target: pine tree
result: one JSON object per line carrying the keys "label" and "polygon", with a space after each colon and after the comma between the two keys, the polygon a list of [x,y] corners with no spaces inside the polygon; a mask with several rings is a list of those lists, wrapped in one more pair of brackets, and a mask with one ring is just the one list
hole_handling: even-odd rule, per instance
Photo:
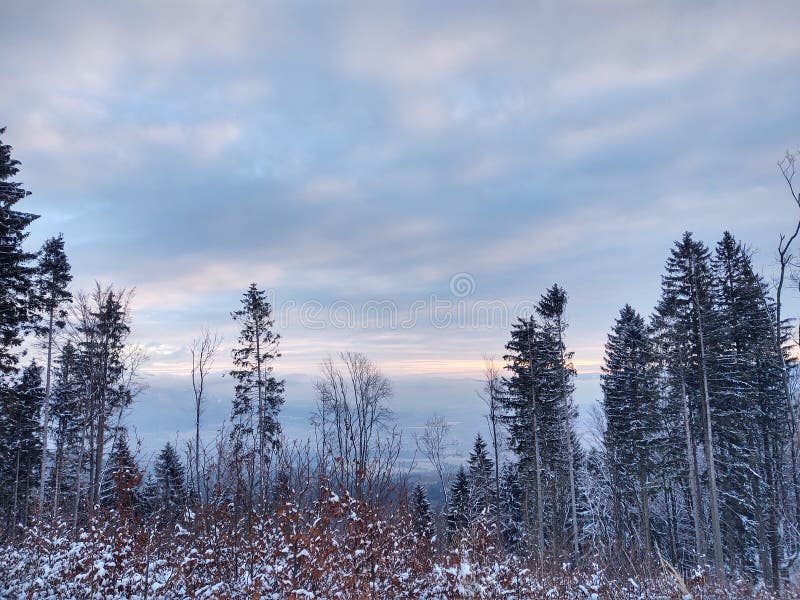
{"label": "pine tree", "polygon": [[[237,463],[243,461],[251,465],[248,477],[257,479],[258,487],[262,497],[266,492],[266,479],[270,452],[278,447],[281,431],[277,416],[283,402],[284,382],[274,378],[272,362],[279,356],[278,347],[280,335],[273,332],[274,321],[271,306],[266,299],[266,294],[252,283],[241,300],[242,308],[232,313],[232,317],[240,326],[239,347],[232,351],[234,367],[231,374],[237,382],[232,411],[233,430],[232,435]],[[251,480],[248,485],[248,493],[252,493],[256,482]],[[247,448],[249,439],[253,440],[252,447]]]}
{"label": "pine tree", "polygon": [[413,489],[410,502],[411,516],[415,532],[421,537],[431,539],[434,533],[432,509],[425,489],[421,484],[417,483]]}
{"label": "pine tree", "polygon": [[35,275],[36,309],[41,312],[40,323],[36,329],[37,334],[44,339],[47,356],[45,368],[45,395],[42,419],[42,458],[40,468],[40,483],[38,509],[42,513],[45,495],[45,486],[51,394],[51,380],[54,337],[56,330],[65,328],[67,313],[63,306],[71,301],[72,296],[67,287],[72,279],[70,268],[64,249],[63,235],[46,240],[41,250]]}
{"label": "pine tree", "polygon": [[[39,216],[15,210],[15,205],[30,194],[20,184],[11,180],[19,171],[19,161],[11,158],[11,146],[4,144],[0,141],[0,376],[15,372],[18,359],[14,351],[22,342],[22,332],[30,320],[30,306],[33,269],[30,263],[36,257],[23,249],[22,245],[28,234],[25,229]],[[0,137],[5,133],[5,128],[0,128]]]}
{"label": "pine tree", "polygon": [[495,511],[495,502],[493,490],[493,474],[494,464],[488,453],[486,444],[479,433],[475,439],[473,447],[468,460],[468,475],[470,487],[471,515],[476,516]]}
{"label": "pine tree", "polygon": [[155,463],[155,470],[158,499],[159,504],[164,508],[166,512],[175,515],[186,505],[187,495],[185,477],[185,470],[174,447],[168,442],[161,451]]}
{"label": "pine tree", "polygon": [[624,305],[605,346],[605,361],[601,378],[606,426],[604,437],[605,452],[613,488],[613,516],[618,552],[624,547],[623,528],[628,521],[628,510],[632,503],[631,497],[636,500],[639,516],[639,530],[647,555],[651,550],[649,504],[650,488],[653,484],[661,431],[657,387],[657,374],[652,345],[644,319],[629,305]]}
{"label": "pine tree", "polygon": [[451,540],[456,539],[459,533],[466,529],[470,522],[470,487],[468,477],[463,466],[459,468],[456,476],[451,484],[446,516],[447,521],[448,535]]}

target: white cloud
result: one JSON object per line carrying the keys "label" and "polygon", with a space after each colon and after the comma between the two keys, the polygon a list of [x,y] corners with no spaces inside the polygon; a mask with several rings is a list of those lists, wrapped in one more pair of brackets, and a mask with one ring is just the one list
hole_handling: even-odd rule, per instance
{"label": "white cloud", "polygon": [[227,148],[241,138],[241,129],[237,122],[226,120],[215,120],[188,125],[173,123],[146,126],[141,132],[141,138],[144,142],[170,146],[180,149],[190,155],[202,160],[209,160],[217,157]]}
{"label": "white cloud", "polygon": [[318,203],[335,202],[348,200],[352,200],[358,196],[359,188],[358,183],[350,179],[337,177],[315,177],[301,186],[299,193],[300,198],[311,203]]}

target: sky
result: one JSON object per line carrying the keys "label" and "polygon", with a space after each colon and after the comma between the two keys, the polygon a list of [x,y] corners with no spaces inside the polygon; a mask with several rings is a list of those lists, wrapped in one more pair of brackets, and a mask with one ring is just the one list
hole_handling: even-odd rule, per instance
{"label": "sky", "polygon": [[[102,282],[135,289],[132,340],[150,356],[141,373],[146,385],[127,419],[149,453],[168,440],[182,440],[193,425],[188,346],[205,325],[223,335],[203,426],[209,439],[229,413],[233,384],[225,375],[237,334],[230,315],[250,281],[269,291],[282,343],[274,373],[287,380],[282,422],[288,437],[307,437],[320,361],[343,350],[367,353],[393,381],[393,408],[412,454],[413,436],[435,412],[448,418],[461,456],[477,431],[486,431],[485,408],[478,395],[485,356],[501,357],[511,322],[556,281],[569,292],[567,341],[575,356],[582,436],[591,439],[591,408],[600,396],[599,375],[606,335],[622,304],[649,314],[657,299],[664,262],[674,240],[686,229],[713,246],[726,228],[752,248],[758,269],[772,282],[778,234],[791,230],[798,214],[775,163],[800,145],[800,13],[792,2],[351,2],[15,2],[0,8],[0,125],[22,166],[19,178],[32,193],[23,209],[43,215],[32,227],[30,248],[63,231],[78,290]],[[794,291],[788,300],[792,315],[800,308]]]}

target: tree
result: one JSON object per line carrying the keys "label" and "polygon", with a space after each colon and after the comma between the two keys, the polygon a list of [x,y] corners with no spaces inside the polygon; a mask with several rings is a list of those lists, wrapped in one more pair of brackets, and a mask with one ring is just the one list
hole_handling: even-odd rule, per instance
{"label": "tree", "polygon": [[605,453],[612,481],[614,524],[619,552],[623,547],[622,531],[627,519],[624,509],[628,506],[629,495],[638,496],[639,527],[646,553],[650,555],[651,545],[649,507],[649,487],[652,483],[661,427],[658,407],[657,374],[652,345],[644,319],[628,304],[620,310],[605,347],[605,358],[601,379],[606,427],[604,438]]}
{"label": "tree", "polygon": [[17,523],[26,521],[29,495],[37,480],[38,468],[42,449],[40,427],[37,417],[42,407],[44,392],[42,387],[41,368],[33,362],[24,368],[19,379],[12,388],[0,388],[0,497],[5,505],[7,525],[13,534]]}
{"label": "tree", "polygon": [[340,353],[341,368],[330,356],[322,363],[322,375],[316,383],[318,396],[316,412],[312,420],[316,428],[319,463],[324,474],[361,501],[377,501],[387,496],[393,482],[394,468],[399,454],[401,438],[394,421],[394,415],[387,403],[392,395],[391,382],[364,353]]}
{"label": "tree", "polygon": [[536,310],[543,320],[544,341],[550,343],[545,345],[545,354],[550,361],[549,374],[554,380],[551,388],[556,396],[553,405],[555,418],[558,422],[560,449],[566,449],[566,473],[569,495],[570,520],[572,527],[572,559],[577,559],[579,555],[579,531],[577,502],[576,461],[580,450],[573,425],[577,415],[572,398],[574,387],[572,381],[577,374],[571,362],[573,354],[566,351],[564,336],[567,326],[564,316],[567,302],[567,295],[564,289],[554,283],[541,298]]}
{"label": "tree", "polygon": [[495,363],[494,357],[485,358],[484,377],[484,387],[478,394],[486,404],[489,412],[487,416],[494,459],[494,493],[496,499],[500,497],[500,463],[501,429],[503,384],[499,369]]}
{"label": "tree", "polygon": [[184,468],[173,445],[168,442],[159,453],[154,467],[156,479],[158,503],[166,512],[174,516],[185,506],[187,499],[187,494]]}
{"label": "tree", "polygon": [[465,469],[461,465],[451,485],[447,509],[447,520],[448,536],[452,540],[470,524],[470,487],[468,478]]}
{"label": "tree", "polygon": [[[0,375],[15,373],[18,359],[13,350],[22,343],[22,330],[30,322],[30,310],[33,269],[30,263],[36,256],[24,250],[22,245],[28,234],[26,229],[39,216],[14,210],[15,205],[30,194],[19,183],[10,180],[19,172],[19,161],[11,158],[12,146],[4,144],[0,141]],[[5,128],[0,128],[0,137],[5,133]]]}
{"label": "tree", "polygon": [[195,491],[198,499],[201,495],[200,455],[201,451],[200,438],[200,422],[205,396],[205,380],[213,366],[216,353],[222,341],[221,337],[216,333],[211,333],[206,327],[201,330],[201,336],[193,341],[190,349],[192,360],[192,383],[195,406],[195,426],[194,467]]}
{"label": "tree", "polygon": [[544,554],[545,546],[544,523],[544,501],[541,454],[543,439],[541,395],[543,375],[546,364],[540,348],[541,330],[532,314],[528,319],[520,319],[512,326],[511,339],[506,346],[507,353],[504,358],[512,375],[504,381],[508,392],[504,397],[503,407],[511,438],[510,445],[519,458],[519,466],[524,486],[522,514],[527,526],[530,512],[528,499],[531,482],[530,474],[533,473],[536,540],[536,547],[540,557]]}
{"label": "tree", "polygon": [[[83,405],[81,409],[85,430],[78,459],[79,469],[84,467],[84,447],[88,441],[88,487],[87,502],[90,513],[100,499],[100,488],[106,451],[105,446],[107,436],[120,420],[123,411],[130,405],[137,390],[135,383],[137,367],[144,358],[140,353],[127,347],[127,339],[130,332],[129,292],[97,285],[91,294],[78,293],[73,308],[71,339],[78,350],[77,364],[83,390]],[[76,497],[76,507],[80,499],[79,493]],[[109,420],[116,415],[116,422]]]}
{"label": "tree", "polygon": [[414,487],[411,497],[411,516],[415,532],[421,537],[431,539],[434,533],[432,512],[430,503],[428,499],[426,490],[421,484],[417,483]]}
{"label": "tree", "polygon": [[78,350],[72,342],[68,340],[55,362],[54,375],[54,383],[51,396],[52,410],[51,428],[54,440],[54,470],[52,479],[53,499],[53,511],[56,515],[63,495],[71,496],[76,493],[77,481],[81,471],[77,462],[80,442],[84,428],[84,416],[81,409],[81,378],[78,368],[79,357]]}
{"label": "tree", "polygon": [[724,578],[724,564],[715,457],[711,389],[709,385],[712,357],[709,352],[709,325],[714,320],[711,286],[710,253],[704,244],[693,239],[687,231],[672,250],[666,266],[667,273],[662,279],[662,293],[654,318],[654,325],[673,393],[673,400],[679,399],[684,417],[687,455],[697,551],[701,556],[705,549],[704,535],[700,514],[699,478],[693,430],[700,429],[704,448],[708,497],[712,539],[714,568],[717,577]]}
{"label": "tree", "polygon": [[64,249],[63,235],[47,239],[40,252],[37,268],[35,273],[36,307],[41,313],[41,321],[45,324],[37,326],[36,331],[39,336],[44,338],[47,357],[45,369],[45,394],[42,421],[42,453],[40,469],[40,482],[38,508],[39,514],[42,514],[45,495],[45,485],[51,392],[52,357],[55,331],[65,328],[67,313],[63,306],[71,301],[72,296],[67,288],[72,279],[70,268]]}
{"label": "tree", "polygon": [[512,463],[504,463],[501,473],[501,484],[498,502],[498,512],[501,517],[500,523],[503,539],[507,547],[512,550],[516,550],[522,541],[524,533],[523,502],[524,491],[520,480],[518,466]]}
{"label": "tree", "polygon": [[422,435],[415,435],[416,448],[424,455],[434,469],[438,477],[445,503],[447,503],[449,479],[450,475],[446,461],[448,454],[448,437],[450,426],[445,417],[440,415],[434,415],[426,421]]}
{"label": "tree", "polygon": [[486,444],[479,433],[475,439],[473,447],[468,460],[468,475],[470,487],[470,515],[477,516],[487,512],[494,512],[495,496],[493,489],[493,481],[494,463],[488,454]]}
{"label": "tree", "polygon": [[101,477],[99,500],[102,506],[119,510],[124,509],[128,510],[136,508],[140,501],[138,489],[142,479],[142,474],[130,449],[128,442],[128,433],[125,427],[120,426],[115,429],[112,447],[104,470]]}
{"label": "tree", "polygon": [[[768,297],[766,283],[754,272],[749,252],[726,231],[722,240],[718,243],[712,260],[713,292],[715,311],[709,332],[715,357],[711,383],[719,473],[720,501],[729,554],[759,557],[759,568],[767,584],[780,589],[782,558],[780,536],[782,513],[780,506],[785,486],[783,480],[783,458],[787,445],[791,445],[790,400],[785,396],[784,375],[787,362],[783,354],[783,342],[778,346],[774,343],[775,307]],[[740,423],[750,423],[751,427],[741,427]]]}
{"label": "tree", "polygon": [[[230,315],[240,325],[239,346],[232,351],[234,368],[230,373],[236,382],[232,413],[233,431],[231,432],[237,457],[236,462],[243,461],[249,465],[248,496],[255,487],[254,477],[258,477],[258,486],[263,501],[265,497],[270,453],[278,447],[281,429],[277,417],[284,400],[284,381],[274,378],[272,362],[281,355],[278,350],[280,335],[273,332],[274,322],[271,305],[266,299],[266,294],[253,283],[244,294],[241,301],[242,307]],[[248,448],[248,440],[252,440],[252,447]]]}

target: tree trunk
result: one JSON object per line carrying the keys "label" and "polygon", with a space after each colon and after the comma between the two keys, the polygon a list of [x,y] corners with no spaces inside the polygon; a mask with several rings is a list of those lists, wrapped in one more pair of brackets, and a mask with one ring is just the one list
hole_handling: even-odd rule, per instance
{"label": "tree trunk", "polygon": [[84,457],[86,432],[85,415],[81,433],[81,438],[76,469],[75,500],[73,511],[73,535],[77,534],[77,529],[81,492],[81,483]]}
{"label": "tree trunk", "polygon": [[706,555],[705,539],[700,514],[700,502],[694,443],[692,438],[690,422],[689,405],[683,368],[681,370],[682,407],[689,474],[689,484],[692,508],[692,513],[695,535],[695,549],[698,557]]}
{"label": "tree trunk", "polygon": [[651,537],[649,511],[649,494],[647,488],[647,476],[644,469],[640,464],[639,473],[640,497],[641,523],[642,535],[645,552],[649,559],[651,552]]}
{"label": "tree trunk", "polygon": [[[533,423],[534,461],[535,475],[537,523],[536,524],[537,551],[538,551],[540,561],[544,555],[544,546],[543,499],[543,493],[541,479],[541,462],[538,420],[537,393],[534,377],[533,366],[533,354],[532,341],[530,337],[531,333],[528,328],[529,364],[529,370],[531,390],[532,411]],[[527,324],[530,329],[531,325],[531,324]]]}
{"label": "tree trunk", "polygon": [[560,357],[560,367],[562,375],[562,405],[564,412],[563,418],[564,440],[567,447],[568,473],[570,492],[570,514],[572,525],[572,536],[573,540],[572,549],[573,560],[577,560],[579,556],[579,534],[577,514],[577,505],[576,484],[574,470],[574,450],[572,436],[572,430],[570,423],[571,418],[567,395],[567,379],[561,318],[559,317],[556,322],[559,334],[558,338]]}
{"label": "tree trunk", "polygon": [[17,448],[15,466],[15,476],[13,492],[13,500],[11,520],[11,527],[12,537],[15,536],[18,517],[18,507],[19,485],[20,459],[19,440],[17,443]]}
{"label": "tree trunk", "polygon": [[704,328],[697,288],[695,284],[695,301],[698,314],[698,330],[700,346],[700,362],[702,381],[702,389],[701,400],[704,417],[703,421],[704,429],[704,439],[708,476],[710,513],[714,548],[713,549],[715,574],[718,579],[724,580],[725,576],[724,569],[724,561],[719,513],[716,475],[709,391],[707,371]]}
{"label": "tree trunk", "polygon": [[52,357],[54,310],[52,307],[49,313],[48,339],[47,348],[46,382],[45,389],[43,415],[42,444],[42,452],[40,470],[40,484],[38,504],[38,515],[42,518],[45,493],[46,470],[48,439],[48,429],[51,386]]}
{"label": "tree trunk", "polygon": [[195,465],[195,473],[197,496],[197,500],[200,501],[202,497],[201,491],[199,459],[200,451],[200,424],[201,402],[201,398],[196,398],[196,421],[195,444],[195,455],[194,459]]}

